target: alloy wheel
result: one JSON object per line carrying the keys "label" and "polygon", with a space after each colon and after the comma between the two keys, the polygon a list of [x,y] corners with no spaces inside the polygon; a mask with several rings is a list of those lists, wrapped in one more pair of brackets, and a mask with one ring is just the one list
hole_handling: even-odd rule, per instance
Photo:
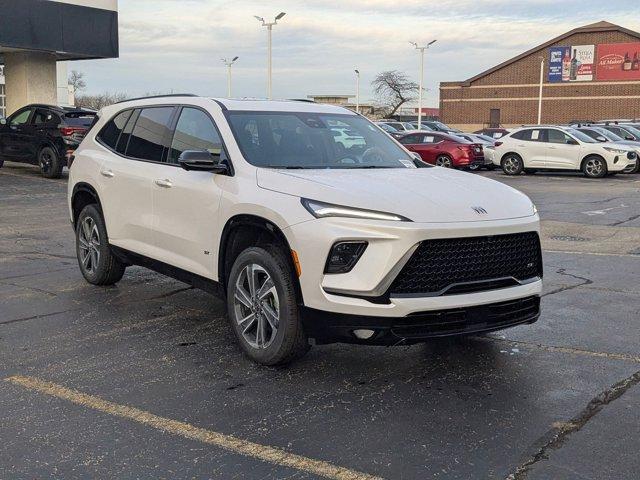
{"label": "alloy wheel", "polygon": [[235,320],[244,339],[253,349],[267,349],[275,339],[279,323],[279,297],[274,283],[268,272],[258,264],[252,263],[243,268],[235,283],[233,304]]}
{"label": "alloy wheel", "polygon": [[590,176],[595,177],[599,176],[603,174],[604,168],[602,162],[598,159],[588,159],[585,165],[585,169],[586,173]]}
{"label": "alloy wheel", "polygon": [[92,217],[86,217],[79,227],[78,238],[80,253],[80,259],[83,267],[87,273],[92,274],[96,272],[100,258],[100,236],[97,225]]}
{"label": "alloy wheel", "polygon": [[447,168],[451,168],[452,166],[451,160],[449,157],[445,156],[438,156],[436,160],[436,165],[439,166]]}
{"label": "alloy wheel", "polygon": [[510,157],[505,158],[503,167],[505,172],[510,174],[514,174],[518,172],[519,166],[519,160],[515,157],[510,156]]}
{"label": "alloy wheel", "polygon": [[53,160],[52,156],[49,152],[45,150],[40,155],[39,163],[41,171],[44,173],[48,173],[51,169]]}

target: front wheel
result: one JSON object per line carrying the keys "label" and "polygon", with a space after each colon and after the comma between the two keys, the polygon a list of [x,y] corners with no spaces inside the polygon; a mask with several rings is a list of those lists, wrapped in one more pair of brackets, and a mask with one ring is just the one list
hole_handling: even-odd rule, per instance
{"label": "front wheel", "polygon": [[452,168],[453,166],[452,159],[447,155],[439,155],[436,159],[436,165],[439,166],[446,168]]}
{"label": "front wheel", "polygon": [[111,285],[119,281],[124,274],[126,265],[114,256],[108,243],[106,228],[101,212],[95,204],[85,206],[78,217],[76,228],[76,252],[81,273],[88,282],[95,285]]}
{"label": "front wheel", "polygon": [[583,163],[582,168],[583,174],[589,178],[601,178],[607,175],[607,167],[606,163],[603,158],[596,156],[592,156],[586,158]]}
{"label": "front wheel", "polygon": [[507,154],[502,160],[501,164],[503,171],[506,175],[519,175],[523,172],[524,168],[523,160],[519,155],[515,154]]}
{"label": "front wheel", "polygon": [[52,147],[43,147],[38,154],[38,162],[42,175],[47,178],[60,178],[62,173],[63,165],[57,152]]}
{"label": "front wheel", "polygon": [[235,260],[227,282],[227,304],[229,319],[238,342],[247,356],[255,362],[269,366],[286,364],[304,355],[310,347],[301,322],[294,283],[293,271],[287,258],[282,250],[276,246],[270,245],[264,248],[250,247],[243,251]]}

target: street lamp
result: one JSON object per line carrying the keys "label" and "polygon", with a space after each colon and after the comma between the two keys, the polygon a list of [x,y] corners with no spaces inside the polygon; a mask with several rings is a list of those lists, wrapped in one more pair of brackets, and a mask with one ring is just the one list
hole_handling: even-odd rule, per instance
{"label": "street lamp", "polygon": [[285,16],[286,12],[280,12],[275,18],[272,22],[266,22],[264,18],[259,16],[255,15],[254,16],[257,20],[261,22],[261,25],[267,27],[268,35],[268,76],[267,97],[270,101],[272,97],[272,30],[273,26],[277,24],[278,20],[282,19]]}
{"label": "street lamp", "polygon": [[358,69],[355,69],[354,71],[356,75],[356,113],[361,113],[359,112],[360,96],[359,92],[360,82],[360,73]]}
{"label": "street lamp", "polygon": [[538,115],[537,122],[539,126],[541,124],[542,114],[542,105],[543,91],[544,69],[544,57],[540,56],[539,58],[541,62],[540,65],[539,89],[538,106]]}
{"label": "street lamp", "polygon": [[414,46],[416,50],[419,50],[421,54],[420,67],[420,75],[419,94],[418,117],[418,129],[422,129],[422,122],[421,124],[422,116],[422,107],[423,93],[424,71],[424,54],[427,49],[437,41],[436,38],[424,46],[420,46],[415,42],[408,42]]}
{"label": "street lamp", "polygon": [[228,88],[227,97],[231,99],[231,66],[237,61],[239,57],[235,56],[233,59],[229,60],[225,58],[222,59],[223,63],[227,66],[228,76]]}

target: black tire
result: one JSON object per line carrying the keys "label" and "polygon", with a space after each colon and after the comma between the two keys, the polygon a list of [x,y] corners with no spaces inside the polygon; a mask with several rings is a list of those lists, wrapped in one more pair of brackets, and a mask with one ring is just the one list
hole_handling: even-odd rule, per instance
{"label": "black tire", "polygon": [[[274,244],[263,248],[251,247],[240,253],[232,266],[227,283],[227,300],[228,316],[235,336],[245,354],[252,360],[260,364],[270,366],[287,364],[303,356],[310,348],[300,317],[292,268],[286,254]],[[274,288],[268,290],[277,294],[259,298],[259,294],[251,294],[248,282],[251,271],[256,285],[267,285],[266,276],[270,277]],[[258,330],[262,324],[262,345],[260,345]],[[274,329],[272,323],[273,313],[277,313]],[[253,287],[253,292],[258,292],[265,289]],[[243,289],[242,293],[237,284]]]}
{"label": "black tire", "polygon": [[581,169],[584,175],[589,178],[601,178],[605,177],[608,173],[607,165],[605,160],[601,157],[593,155],[585,158],[582,163]]}
{"label": "black tire", "polygon": [[[635,166],[633,169],[623,171],[622,173],[629,174],[634,174],[640,172],[640,159],[636,161],[636,165]],[[1,163],[0,161],[0,165],[1,167]]]}
{"label": "black tire", "polygon": [[524,164],[522,158],[518,154],[512,153],[508,153],[503,157],[501,161],[501,165],[503,172],[507,175],[513,176],[520,175],[524,170]]}
{"label": "black tire", "polygon": [[45,146],[38,151],[38,162],[42,175],[47,178],[60,178],[62,173],[63,163],[55,149],[51,147]]}
{"label": "black tire", "polygon": [[[114,284],[122,278],[127,266],[117,258],[110,249],[104,220],[98,207],[94,204],[85,206],[79,215],[76,225],[76,250],[79,266],[82,274],[89,283],[102,286]],[[91,245],[87,245],[86,238],[91,239]]]}
{"label": "black tire", "polygon": [[435,163],[438,167],[439,166],[446,168],[453,168],[453,162],[452,158],[448,155],[444,154],[439,154],[436,158]]}
{"label": "black tire", "polygon": [[526,174],[536,174],[538,170],[536,169],[525,168],[524,170]]}
{"label": "black tire", "polygon": [[0,158],[0,167],[1,169],[4,163],[4,159],[2,158]]}
{"label": "black tire", "polygon": [[495,170],[496,169],[496,165],[492,164],[488,164],[490,165],[485,165],[486,170],[491,171]]}

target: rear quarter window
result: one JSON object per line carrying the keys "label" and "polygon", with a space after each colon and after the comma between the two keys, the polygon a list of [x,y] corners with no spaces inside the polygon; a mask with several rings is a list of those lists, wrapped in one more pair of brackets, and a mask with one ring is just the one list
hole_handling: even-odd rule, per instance
{"label": "rear quarter window", "polygon": [[73,114],[64,114],[64,123],[69,126],[74,127],[84,127],[89,128],[94,124],[94,119],[98,116],[95,114],[81,114],[77,115]]}
{"label": "rear quarter window", "polygon": [[105,145],[115,150],[119,138],[123,130],[132,111],[133,110],[128,110],[119,113],[110,120],[100,131],[97,136],[98,140]]}

